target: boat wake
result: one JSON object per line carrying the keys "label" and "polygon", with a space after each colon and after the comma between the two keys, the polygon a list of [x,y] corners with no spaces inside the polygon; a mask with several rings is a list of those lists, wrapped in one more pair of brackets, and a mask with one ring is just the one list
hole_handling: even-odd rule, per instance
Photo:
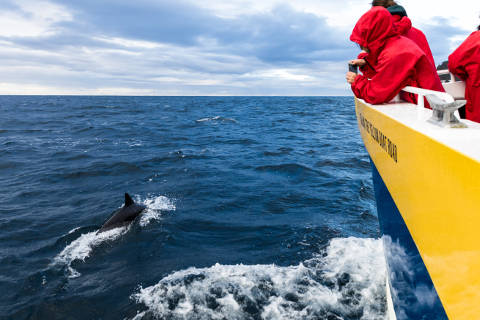
{"label": "boat wake", "polygon": [[[50,266],[64,266],[67,268],[68,278],[75,278],[82,275],[71,266],[76,261],[80,261],[84,262],[91,254],[94,249],[102,244],[110,242],[118,239],[129,231],[130,226],[126,226],[109,230],[101,233],[97,233],[98,230],[82,234],[65,247],[53,260]],[[152,221],[161,219],[162,212],[169,211],[173,211],[176,209],[173,201],[166,197],[162,196],[156,196],[142,200],[140,197],[136,197],[137,203],[141,203],[147,207],[141,215],[139,221],[140,227],[145,227]],[[76,228],[67,233],[70,235],[81,229]]]}
{"label": "boat wake", "polygon": [[225,265],[217,264],[209,268],[192,268],[172,273],[153,286],[138,289],[130,298],[143,306],[134,319],[152,318],[165,319],[353,319],[384,319],[386,309],[385,286],[385,276],[386,270],[381,240],[352,238],[333,239],[323,253],[296,266],[283,267],[272,265]]}

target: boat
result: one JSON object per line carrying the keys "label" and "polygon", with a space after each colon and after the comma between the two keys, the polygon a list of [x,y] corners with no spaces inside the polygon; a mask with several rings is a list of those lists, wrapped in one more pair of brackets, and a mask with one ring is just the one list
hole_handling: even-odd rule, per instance
{"label": "boat", "polygon": [[[458,118],[458,112],[454,112],[464,98],[465,83],[455,81],[453,76],[448,82],[443,83],[447,93],[408,87],[402,90],[417,96],[417,104],[403,102],[398,97],[389,103],[378,105],[372,105],[355,96],[355,108],[360,133],[371,160],[372,175],[378,215],[387,266],[387,299],[389,319],[480,319],[480,124]],[[433,110],[425,108],[424,97],[428,99]]]}

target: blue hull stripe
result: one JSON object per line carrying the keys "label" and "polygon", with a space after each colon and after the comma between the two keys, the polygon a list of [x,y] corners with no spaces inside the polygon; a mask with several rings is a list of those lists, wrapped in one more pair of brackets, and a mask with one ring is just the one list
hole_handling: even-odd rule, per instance
{"label": "blue hull stripe", "polygon": [[398,320],[408,319],[423,320],[448,319],[431,279],[412,237],[390,193],[372,160],[372,174],[378,214],[384,245],[393,303]]}

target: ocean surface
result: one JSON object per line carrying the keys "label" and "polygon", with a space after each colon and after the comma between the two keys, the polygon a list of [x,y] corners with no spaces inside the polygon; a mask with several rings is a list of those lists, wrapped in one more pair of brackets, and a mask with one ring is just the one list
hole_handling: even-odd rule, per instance
{"label": "ocean surface", "polygon": [[[0,319],[385,319],[385,265],[372,188],[369,158],[359,136],[352,97],[85,97],[63,96],[0,96],[0,293]],[[148,208],[131,226],[96,234],[103,222],[123,204],[125,191]]]}

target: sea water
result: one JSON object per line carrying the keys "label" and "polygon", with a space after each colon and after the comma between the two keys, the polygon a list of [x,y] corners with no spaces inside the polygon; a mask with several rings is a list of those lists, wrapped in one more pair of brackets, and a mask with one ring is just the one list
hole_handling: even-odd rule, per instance
{"label": "sea water", "polygon": [[[4,319],[385,319],[385,266],[372,189],[369,159],[359,136],[352,97],[86,97],[64,96],[1,96],[0,101],[0,250],[0,316]],[[99,227],[123,202],[125,191],[148,208],[132,225],[97,234]]]}

